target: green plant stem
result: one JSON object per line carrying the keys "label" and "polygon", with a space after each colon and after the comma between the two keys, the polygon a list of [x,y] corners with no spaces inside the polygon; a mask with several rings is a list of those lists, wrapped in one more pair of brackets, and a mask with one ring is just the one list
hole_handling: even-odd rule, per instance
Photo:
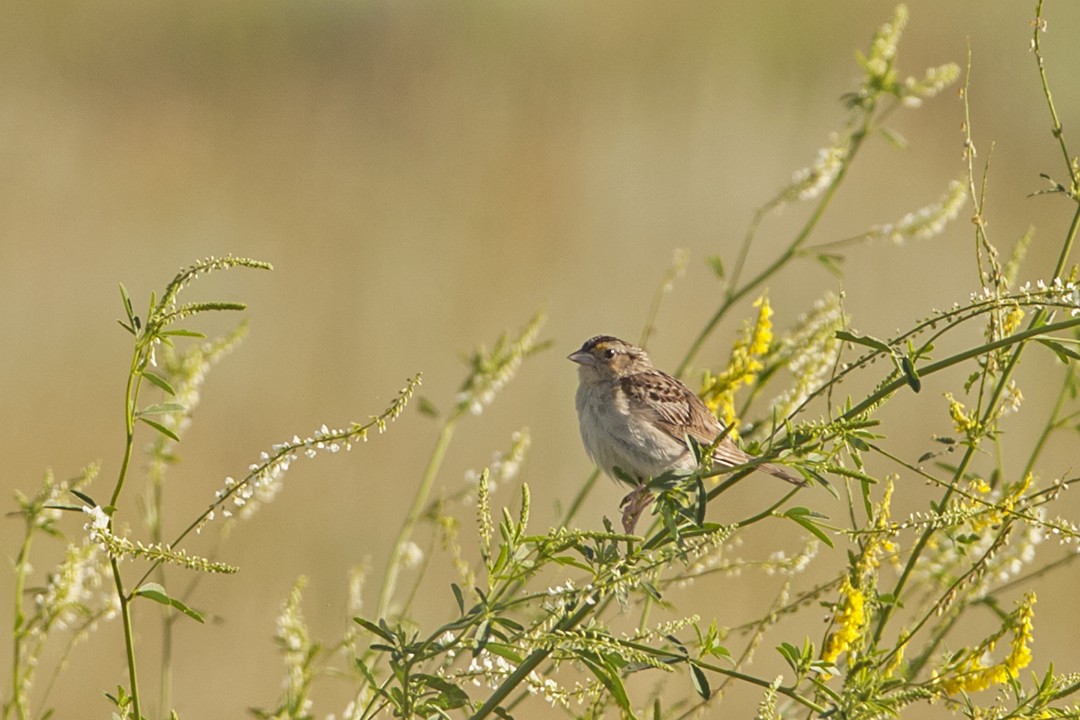
{"label": "green plant stem", "polygon": [[33,536],[33,518],[27,518],[24,539],[15,563],[16,579],[13,602],[14,611],[12,655],[12,693],[10,701],[4,706],[4,718],[8,716],[13,703],[20,719],[25,720],[30,716],[27,700],[22,690],[22,679],[20,675],[22,644],[25,634],[24,624],[26,620],[23,605],[26,575],[29,568],[29,557]]}
{"label": "green plant stem", "polygon": [[385,573],[376,612],[376,618],[385,618],[395,590],[405,546],[422,514],[449,444],[461,412],[456,412],[448,417],[442,428],[408,513],[397,535]]}
{"label": "green plant stem", "polygon": [[574,497],[570,505],[560,521],[560,525],[564,527],[569,525],[580,509],[585,500],[591,492],[600,474],[599,468],[595,468]]}
{"label": "green plant stem", "polygon": [[1033,469],[1036,462],[1052,432],[1058,427],[1059,417],[1068,395],[1068,388],[1073,379],[1074,366],[1068,365],[1065,371],[1062,386],[1057,395],[1054,407],[1042,431],[1036,441],[1035,446],[1030,454],[1020,477],[1026,477]]}
{"label": "green plant stem", "polygon": [[1034,25],[1032,49],[1035,56],[1042,87],[1052,122],[1052,134],[1057,139],[1070,175],[1072,187],[1070,192],[1075,193],[1079,184],[1075,169],[1072,163],[1072,158],[1065,143],[1062,125],[1059,118],[1053,101],[1041,48],[1040,38],[1043,31],[1043,23],[1042,12],[1044,4],[1043,0],[1038,0],[1036,7],[1036,17]]}
{"label": "green plant stem", "polygon": [[129,467],[133,449],[135,414],[139,385],[136,379],[138,372],[139,353],[137,349],[132,361],[132,365],[129,375],[125,392],[125,444],[120,471],[109,503],[111,507],[115,508],[119,499]]}
{"label": "green plant stem", "polygon": [[[996,409],[998,401],[1019,361],[1027,340],[1039,335],[1080,325],[1080,317],[1047,325],[1043,324],[1048,314],[1046,310],[1040,310],[1035,314],[1026,330],[936,363],[931,364],[920,370],[923,375],[942,369],[943,363],[954,364],[959,361],[1014,344],[1016,346],[1005,365],[986,405],[981,422],[984,426]],[[919,538],[892,592],[893,597],[899,597],[918,561],[936,529],[929,526]],[[887,605],[883,609],[873,635],[874,644],[878,643],[891,616],[895,606]],[[976,444],[970,443],[954,474],[955,479],[962,478],[976,451]],[[949,486],[938,505],[943,509],[952,496],[955,488]],[[1078,209],[1070,229],[1068,245],[1075,234],[1080,214]],[[865,401],[848,412],[845,417],[871,405]],[[1053,275],[1059,276],[1062,259]],[[898,379],[893,385],[899,386],[903,382]]]}
{"label": "green plant stem", "polygon": [[[1074,318],[1047,325],[1036,324],[1036,319],[1040,324],[1045,316],[1039,314],[1028,329],[998,340],[984,344],[933,363],[918,368],[920,376],[930,375],[989,352],[1018,344],[1017,351],[1028,341],[1039,336],[1080,326],[1080,318]],[[885,384],[864,400],[840,416],[841,420],[851,419],[878,403],[889,395],[908,385],[907,378],[899,377]],[[1010,368],[1016,364],[1018,357],[1015,352],[1006,366]],[[995,399],[1004,387],[1004,382],[999,382],[1000,389],[994,394]],[[1011,371],[1002,377],[1007,381]]]}
{"label": "green plant stem", "polygon": [[[675,376],[681,378],[684,374],[704,343],[731,307],[748,294],[756,289],[797,255],[799,250],[813,231],[831,202],[844,178],[851,163],[873,125],[874,119],[874,108],[867,109],[861,128],[852,133],[848,150],[834,178],[826,188],[806,223],[786,249],[768,266],[739,289],[729,289],[720,307],[707,322],[705,326],[695,339],[675,372]],[[742,259],[740,258],[738,270],[741,271]]]}
{"label": "green plant stem", "polygon": [[[554,648],[539,648],[530,653],[518,666],[516,670],[501,683],[483,705],[471,716],[471,720],[481,720],[491,714],[516,687],[551,654]],[[584,620],[591,612],[593,606],[583,602],[581,607],[571,615],[566,616],[555,625],[554,630],[563,631],[570,630]]]}
{"label": "green plant stem", "polygon": [[119,600],[125,640],[125,649],[128,667],[130,693],[134,718],[141,719],[140,700],[138,688],[136,659],[134,649],[134,635],[130,607],[132,599],[126,595],[120,574],[118,561],[114,558],[109,558],[117,594]]}

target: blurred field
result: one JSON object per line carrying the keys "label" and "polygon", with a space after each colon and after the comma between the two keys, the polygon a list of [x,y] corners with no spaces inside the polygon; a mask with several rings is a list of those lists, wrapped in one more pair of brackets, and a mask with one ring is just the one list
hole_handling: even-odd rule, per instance
{"label": "blurred field", "polygon": [[[228,3],[7,3],[0,31],[0,317],[0,422],[9,440],[2,492],[35,487],[45,467],[67,477],[93,459],[104,463],[98,492],[111,488],[122,448],[122,393],[130,347],[114,320],[122,314],[116,284],[123,281],[139,307],[183,265],[209,254],[247,255],[274,263],[273,274],[234,271],[198,283],[188,298],[247,300],[251,335],[211,376],[169,490],[174,532],[204,506],[225,475],[238,475],[272,442],[378,413],[413,372],[425,372],[423,396],[446,408],[463,376],[461,355],[548,304],[553,349],[531,360],[493,409],[460,431],[440,482],[451,491],[525,425],[535,441],[523,476],[532,485],[536,526],[551,522],[589,470],[572,413],[575,372],[563,356],[598,331],[637,338],[654,289],[677,246],[691,252],[689,271],[666,301],[651,348],[660,367],[673,367],[716,304],[716,285],[703,259],[714,253],[730,259],[754,210],[811,160],[845,118],[839,100],[859,76],[852,57],[892,11],[889,3],[451,3],[245,0]],[[434,438],[433,424],[412,409],[388,433],[350,454],[296,466],[278,500],[236,531],[223,556],[243,569],[235,578],[206,578],[196,601],[216,622],[183,628],[177,651],[176,708],[184,718],[241,717],[248,706],[273,704],[282,671],[271,640],[278,608],[298,574],[310,576],[304,609],[315,635],[332,640],[344,627],[347,570],[369,558],[371,606],[387,551]],[[988,199],[991,238],[1005,249],[1032,223],[1038,230],[1024,276],[1035,279],[1051,269],[1072,208],[1064,199],[1026,195],[1045,186],[1038,173],[1063,174],[1029,46],[1034,3],[915,0],[900,57],[906,74],[972,55],[971,110],[981,160],[993,153]],[[852,251],[842,281],[809,262],[770,287],[778,327],[788,326],[826,290],[843,288],[856,328],[883,336],[977,288],[969,205],[941,238],[903,247],[877,245]],[[819,242],[845,238],[934,201],[962,169],[962,105],[951,91],[891,123],[912,145],[904,151],[871,142],[818,235]],[[120,630],[109,626],[78,650],[54,695],[58,718],[107,716],[100,692],[124,680]],[[1080,115],[1080,4],[1052,3],[1044,50],[1066,134]],[[1052,630],[1071,622],[1076,602],[1067,582],[1039,588],[1033,670],[1080,665],[1075,638]],[[916,458],[949,423],[941,393],[959,382],[940,378],[893,410],[912,431],[896,444]],[[1041,357],[1020,380],[1032,415],[1007,441],[1020,452],[1042,422],[1050,360]],[[755,592],[775,592],[776,584],[745,577],[703,610],[735,623],[753,615]],[[802,208],[792,208],[765,226],[750,262],[759,268],[802,222]],[[580,517],[591,527],[613,513],[621,491],[604,484]],[[1047,472],[1076,473],[1076,447],[1060,444]],[[735,325],[728,324],[698,363],[723,362]],[[433,591],[418,611],[440,619],[452,600]],[[0,541],[10,554],[21,528],[11,517],[0,526]],[[898,494],[899,510],[914,510],[921,483]],[[11,581],[0,580],[0,612],[10,619]],[[836,502],[822,493],[808,499],[835,513]],[[740,497],[747,504],[772,495],[760,487]],[[748,714],[757,692],[730,706]],[[329,703],[315,706],[318,717],[341,710]],[[39,569],[56,549],[43,544]],[[774,660],[763,650],[762,675]]]}

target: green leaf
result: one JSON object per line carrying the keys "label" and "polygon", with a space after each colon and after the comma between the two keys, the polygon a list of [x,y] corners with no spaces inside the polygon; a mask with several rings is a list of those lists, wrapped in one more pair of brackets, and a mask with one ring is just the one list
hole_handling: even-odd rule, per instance
{"label": "green leaf", "polygon": [[654,584],[646,580],[640,580],[640,588],[656,601],[661,601],[662,598],[661,594]]}
{"label": "green leaf", "polygon": [[798,648],[788,642],[782,642],[776,649],[784,658],[789,665],[796,673],[800,673],[801,658],[801,654]]}
{"label": "green leaf", "polygon": [[160,403],[150,405],[138,411],[139,416],[159,414],[165,414],[185,411],[185,406],[179,403]]}
{"label": "green leaf", "polygon": [[841,330],[836,332],[835,337],[840,340],[872,348],[887,353],[892,353],[892,349],[884,342],[874,337],[862,335],[857,335],[849,331]]}
{"label": "green leaf", "polygon": [[842,276],[842,264],[845,258],[841,255],[825,253],[820,253],[815,255],[815,259],[820,263],[831,273],[837,276]]}
{"label": "green leaf", "polygon": [[505,659],[516,665],[520,665],[524,661],[524,657],[513,646],[506,643],[489,642],[486,648],[489,652]]}
{"label": "green leaf", "polygon": [[1038,342],[1051,349],[1057,356],[1062,363],[1068,365],[1071,359],[1080,361],[1080,354],[1060,343],[1046,338],[1037,338]]}
{"label": "green leaf", "polygon": [[701,527],[704,523],[708,500],[707,493],[703,481],[698,476],[696,484],[697,497],[694,520],[696,527]]}
{"label": "green leaf", "polygon": [[50,502],[44,504],[43,507],[47,509],[57,509],[63,511],[73,511],[82,512],[85,506],[65,503]]}
{"label": "green leaf", "polygon": [[835,547],[834,543],[823,530],[814,523],[812,518],[816,518],[827,519],[827,516],[815,513],[804,507],[795,507],[786,511],[783,516],[794,521],[810,532],[824,543],[831,548]]}
{"label": "green leaf", "polygon": [[96,507],[97,505],[96,501],[88,495],[76,489],[71,489],[70,492],[83,502],[90,507]]}
{"label": "green leaf", "polygon": [[694,689],[703,700],[708,700],[711,694],[711,689],[707,677],[702,669],[693,663],[690,663],[691,678]]}
{"label": "green leaf", "polygon": [[910,387],[917,393],[921,390],[921,380],[910,357],[905,356],[900,359],[900,366]]}
{"label": "green leaf", "polygon": [[420,413],[429,417],[436,418],[439,416],[439,412],[435,405],[427,398],[422,396],[418,400],[418,408]]}
{"label": "green leaf", "polygon": [[720,256],[717,255],[707,256],[706,261],[718,279],[723,280],[725,276],[725,272],[722,259]]}
{"label": "green leaf", "polygon": [[437,707],[446,710],[460,708],[469,702],[469,696],[459,687],[455,684],[442,678],[433,675],[418,673],[415,677],[421,680],[423,684],[436,691],[441,695],[437,700],[428,700]]}
{"label": "green leaf", "polygon": [[459,608],[459,612],[463,615],[465,614],[464,603],[464,597],[461,588],[455,583],[451,583],[451,588]]}
{"label": "green leaf", "polygon": [[910,146],[904,137],[894,130],[881,126],[880,131],[884,138],[891,144],[899,149],[906,149]]}
{"label": "green leaf", "polygon": [[150,371],[144,370],[141,375],[155,385],[163,390],[170,395],[174,396],[176,395],[175,391],[169,383],[163,378]]}
{"label": "green leaf", "polygon": [[175,432],[161,424],[147,419],[140,416],[138,419],[153,428],[159,432],[175,441],[179,442],[180,438]]}
{"label": "green leaf", "polygon": [[521,632],[525,629],[521,624],[509,618],[496,616],[491,619],[492,621],[497,624],[507,628],[515,632]]}
{"label": "green leaf", "polygon": [[362,627],[377,636],[391,643],[396,642],[393,634],[379,625],[360,617],[354,617],[353,620]]}
{"label": "green leaf", "polygon": [[597,657],[590,654],[581,654],[580,658],[589,669],[605,687],[623,712],[623,716],[636,719],[624,686],[620,677],[603,664]]}
{"label": "green leaf", "polygon": [[159,333],[163,336],[177,336],[201,339],[206,337],[204,333],[183,329],[173,329]]}
{"label": "green leaf", "polygon": [[180,600],[170,597],[162,586],[157,583],[146,583],[137,589],[134,593],[134,595],[147,598],[164,605],[172,607],[187,616],[201,623],[205,622],[203,616],[198,612],[188,606]]}

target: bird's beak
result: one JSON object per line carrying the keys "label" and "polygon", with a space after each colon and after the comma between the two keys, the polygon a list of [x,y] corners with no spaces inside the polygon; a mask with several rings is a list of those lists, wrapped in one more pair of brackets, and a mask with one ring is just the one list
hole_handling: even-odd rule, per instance
{"label": "bird's beak", "polygon": [[568,359],[583,366],[591,366],[595,365],[595,359],[593,355],[583,350],[578,350],[568,356]]}

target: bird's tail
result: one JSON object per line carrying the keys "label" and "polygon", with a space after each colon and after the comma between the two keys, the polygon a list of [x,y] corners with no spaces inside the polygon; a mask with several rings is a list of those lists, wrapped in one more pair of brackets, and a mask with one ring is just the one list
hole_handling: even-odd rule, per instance
{"label": "bird's tail", "polygon": [[[745,452],[729,441],[725,441],[714,451],[714,459],[718,462],[729,467],[746,464],[755,461],[755,457]],[[807,481],[794,475],[780,466],[769,463],[761,463],[756,465],[756,469],[763,471],[796,485],[805,486]]]}
{"label": "bird's tail", "polygon": [[807,484],[804,479],[798,478],[783,468],[779,466],[769,463],[763,463],[756,468],[795,485],[804,486]]}

